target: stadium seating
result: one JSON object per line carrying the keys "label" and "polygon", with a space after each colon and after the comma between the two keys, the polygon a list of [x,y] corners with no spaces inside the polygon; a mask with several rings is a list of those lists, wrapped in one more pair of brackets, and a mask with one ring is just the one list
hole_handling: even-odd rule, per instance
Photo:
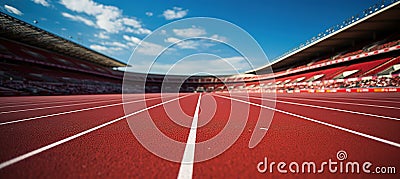
{"label": "stadium seating", "polygon": [[374,68],[373,68],[370,70],[365,72],[362,76],[365,76],[376,75],[381,72],[393,66],[394,65],[399,64],[400,62],[400,57],[396,57],[398,58],[393,58],[387,61],[386,62],[379,65]]}
{"label": "stadium seating", "polygon": [[121,93],[121,87],[122,72],[111,72],[112,70],[98,65],[64,56],[51,52],[39,49],[15,42],[4,39],[0,41],[0,56],[2,60],[0,63],[0,95],[32,95],[36,94],[43,95],[66,94],[84,94],[107,93]]}
{"label": "stadium seating", "polygon": [[[217,92],[230,90],[233,91],[266,91],[270,90],[276,92],[311,89],[315,90],[324,89],[352,88],[361,87],[400,87],[398,72],[400,71],[397,67],[391,71],[389,75],[379,76],[379,74],[399,63],[400,60],[400,56],[390,57],[381,57],[377,56],[367,61],[361,58],[360,60],[353,62],[348,62],[343,65],[336,65],[336,67],[324,68],[320,70],[307,70],[311,72],[300,72],[294,75],[285,75],[284,72],[279,72],[275,74],[264,75],[270,77],[265,80],[251,82],[246,82],[246,84],[216,85],[215,88]],[[236,82],[245,78],[235,78]],[[258,78],[263,75],[258,76],[256,75],[253,79]]]}
{"label": "stadium seating", "polygon": [[[327,58],[315,59],[305,65],[289,67],[282,71],[260,75],[246,75],[227,77],[193,77],[184,79],[185,83],[179,91],[189,92],[202,87],[203,91],[226,91],[230,90],[237,91],[260,91],[264,90],[277,91],[286,91],[312,89],[323,89],[365,87],[399,86],[399,67],[400,58],[397,53],[400,48],[400,40],[395,36],[379,42],[350,50]],[[85,60],[81,60],[27,45],[5,39],[1,39],[0,44],[0,91],[0,95],[26,95],[39,94],[44,95],[63,94],[121,93],[123,72],[104,67]],[[160,92],[160,85],[166,78],[170,83],[182,82],[181,76],[176,76],[148,75],[132,73],[130,80],[151,82],[146,87],[146,92]],[[167,85],[169,90],[175,89]],[[378,75],[387,75],[383,77]]]}

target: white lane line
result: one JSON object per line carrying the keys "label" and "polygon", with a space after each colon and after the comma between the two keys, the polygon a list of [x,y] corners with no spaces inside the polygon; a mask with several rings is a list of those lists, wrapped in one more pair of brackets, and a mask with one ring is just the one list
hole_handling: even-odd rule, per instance
{"label": "white lane line", "polygon": [[[322,97],[322,99],[329,99],[343,100],[358,101],[356,102],[365,101],[372,101],[376,102],[391,103],[400,103],[400,101],[396,101],[384,100],[379,100],[369,99],[359,98],[355,99],[347,98],[335,97],[337,98],[333,97]],[[306,98],[313,99],[321,99],[320,97],[308,97]]]}
{"label": "white lane line", "polygon": [[183,96],[166,101],[137,111],[110,121],[89,129],[81,132],[72,136],[68,137],[58,141],[45,146],[32,151],[14,158],[4,162],[0,163],[0,169],[2,169],[8,166],[16,163],[30,157],[50,149],[67,142],[87,134],[102,128],[119,121],[126,118],[137,114],[151,109],[170,102],[189,96],[190,95],[186,95],[184,96]]}
{"label": "white lane line", "polygon": [[[6,106],[1,106],[0,109],[5,108],[21,107],[28,106],[36,106],[48,104],[53,105],[51,104],[67,103],[82,102],[82,100],[73,100],[69,101],[61,101],[45,102],[39,102],[32,104],[33,103],[27,104],[21,103],[16,105]],[[98,101],[98,99],[96,100],[85,100],[85,102],[93,102]]]}
{"label": "white lane line", "polygon": [[[399,100],[400,98],[396,97],[382,97],[376,96],[378,97],[356,97],[359,99],[363,99],[372,100],[377,98],[381,99],[394,100]],[[341,98],[345,98],[343,97],[338,97]],[[358,93],[361,94],[363,93]]]}
{"label": "white lane line", "polygon": [[296,98],[284,97],[280,97],[278,98],[288,99],[304,101],[308,101],[321,102],[329,103],[342,104],[353,105],[360,106],[375,107],[379,108],[396,109],[400,109],[400,108],[396,107],[389,106],[375,105],[370,104],[354,103],[344,102],[332,101],[320,100],[301,98]]}
{"label": "white lane line", "polygon": [[7,104],[9,106],[0,106],[0,109],[4,108],[19,107],[28,106],[32,106],[48,104],[56,104],[63,103],[80,102],[86,102],[97,101],[103,99],[104,101],[104,98],[92,98],[94,99],[89,99],[85,100],[85,99],[80,100],[60,101],[43,101],[25,102],[20,102],[6,103],[2,103],[2,105],[6,105]]}
{"label": "white lane line", "polygon": [[247,98],[255,99],[271,101],[275,101],[281,103],[289,104],[293,105],[309,107],[323,109],[327,110],[343,112],[348,113],[354,114],[367,116],[371,117],[375,117],[380,118],[394,120],[399,121],[400,119],[398,118],[393,117],[385,116],[374,114],[367,113],[354,111],[342,109],[327,107],[314,105],[299,103],[285,101],[277,100],[272,100],[264,98],[253,97],[249,97]]}
{"label": "white lane line", "polygon": [[193,167],[194,159],[195,147],[196,139],[197,127],[199,111],[200,103],[202,95],[200,94],[198,99],[197,104],[194,115],[188,138],[185,149],[180,168],[179,173],[177,178],[180,179],[185,179],[192,178],[193,174]]}
{"label": "white lane line", "polygon": [[[298,97],[294,97],[295,98],[303,98],[319,100],[320,99],[330,99],[343,100],[358,101],[356,102],[365,101],[371,101],[387,103],[400,103],[400,101],[384,100],[375,100],[370,98],[366,99],[367,98],[361,98],[357,97],[356,99],[347,98],[339,97],[322,97],[316,96],[310,97],[309,95],[305,96],[301,96],[301,95]],[[293,94],[289,95],[282,95],[278,94],[277,93],[276,98],[293,97],[293,96]],[[254,97],[259,97],[257,96],[251,96]],[[386,99],[384,98],[379,98],[382,99]],[[388,97],[387,99],[389,99]],[[393,99],[392,97],[391,99]]]}
{"label": "white lane line", "polygon": [[124,103],[118,103],[106,105],[99,106],[86,108],[82,109],[75,110],[62,112],[39,116],[22,119],[12,121],[4,122],[0,123],[0,126],[10,124],[22,122],[27,121],[44,118],[49,117],[57,116],[62,115],[79,112],[86,111],[90,110],[103,108],[115,106],[120,105],[133,103],[142,101],[149,100],[158,99],[162,97],[161,95],[161,97],[157,97],[145,99],[137,100],[129,102]]}
{"label": "white lane line", "polygon": [[55,106],[51,106],[35,108],[24,109],[18,110],[14,110],[10,111],[0,112],[0,114],[4,114],[20,112],[32,111],[39,110],[48,109],[64,107],[76,106],[90,104],[100,103],[104,102],[108,102],[121,101],[121,99],[116,99],[114,100],[106,100],[90,102],[78,103],[62,105]]}
{"label": "white lane line", "polygon": [[[6,106],[0,106],[0,109],[5,108],[23,107],[28,106],[34,106],[51,104],[52,105],[62,103],[68,103],[85,102],[96,102],[102,99],[101,101],[104,101],[104,98],[98,98],[100,99],[95,98],[97,99],[83,100],[76,100],[62,101],[46,102],[41,102],[43,103],[37,102],[36,101],[33,105],[32,103],[28,104],[22,104]],[[122,97],[120,96],[117,97],[120,99],[122,99]],[[137,99],[137,97],[133,98],[132,96],[132,99]],[[108,100],[112,100],[115,98],[112,98]]]}
{"label": "white lane line", "polygon": [[[369,99],[364,98],[360,98],[358,97],[355,99],[339,97],[322,97],[316,96],[310,97],[310,95],[304,96],[301,95],[297,98],[305,98],[318,100],[321,99],[330,99],[343,100],[358,101],[356,102],[365,101],[371,101],[387,103],[400,103],[400,101],[392,100],[379,100],[368,98]],[[278,94],[277,93],[276,98],[287,97],[293,97],[293,94],[289,95],[284,95]],[[388,98],[379,98],[382,99],[390,99]],[[254,96],[252,97],[256,97],[258,96]],[[392,99],[394,98],[389,98]]]}
{"label": "white lane line", "polygon": [[360,136],[370,139],[387,144],[397,147],[400,147],[400,144],[395,142],[384,139],[374,136],[356,131],[346,128],[335,125],[325,122],[324,122],[314,119],[296,114],[289,112],[266,106],[255,103],[250,102],[238,99],[226,97],[225,96],[217,95],[223,98],[240,102],[245,103],[263,108],[271,110],[299,118],[313,122],[324,125],[330,127],[347,132]]}
{"label": "white lane line", "polygon": [[[54,100],[56,101],[46,100],[38,100],[32,99],[28,101],[16,101],[6,102],[4,101],[13,100],[12,98],[0,98],[0,101],[2,101],[1,105],[23,105],[21,104],[28,105],[32,104],[45,103],[58,102],[62,102],[64,101]],[[18,97],[21,98],[25,98],[23,97]],[[4,108],[3,106],[1,107],[0,108]],[[18,98],[16,97],[15,97],[13,98]]]}
{"label": "white lane line", "polygon": [[26,104],[27,103],[16,103],[11,105],[5,106],[1,106],[0,109],[5,108],[21,107],[28,106],[35,106],[39,105],[52,104],[64,103],[73,102],[79,102],[83,100],[72,100],[70,101],[63,101],[47,102],[38,102]]}

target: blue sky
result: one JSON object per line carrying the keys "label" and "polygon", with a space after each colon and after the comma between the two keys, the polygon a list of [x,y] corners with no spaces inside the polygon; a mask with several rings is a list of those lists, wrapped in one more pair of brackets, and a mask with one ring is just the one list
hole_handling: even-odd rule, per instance
{"label": "blue sky", "polygon": [[[134,48],[138,45],[140,40],[153,33],[157,28],[177,20],[193,17],[211,17],[221,19],[232,23],[240,27],[253,37],[271,60],[331,27],[381,1],[377,0],[357,0],[352,2],[341,0],[331,1],[312,0],[302,1],[262,1],[240,0],[236,1],[226,0],[217,1],[213,0],[190,1],[186,0],[152,0],[142,1],[132,0],[128,1],[92,0],[5,0],[0,3],[2,11],[44,29],[124,62],[128,62]],[[157,73],[165,73],[170,66],[178,61],[171,59],[183,54],[198,53],[200,47],[203,53],[205,47],[210,47],[208,53],[219,51],[225,51],[222,55],[218,54],[220,59],[231,60],[238,60],[238,55],[234,50],[230,50],[217,42],[205,42],[206,45],[187,41],[177,45],[175,51],[166,54],[167,56],[160,58],[152,72]],[[170,36],[166,36],[161,40],[150,43],[154,48],[188,37],[188,33],[193,33],[207,37],[212,37],[225,42],[232,42],[234,38],[239,38],[234,34],[225,34],[211,25],[186,24],[185,26],[171,30]],[[216,65],[218,61],[207,55],[197,59],[202,59],[195,65],[189,61],[185,64],[202,68],[193,71],[211,73],[215,73],[227,67]],[[175,73],[188,73],[189,66],[182,65]],[[256,67],[268,62],[261,58],[253,61]],[[243,72],[249,69],[239,62],[239,71]],[[141,62],[136,62],[132,66],[139,66],[134,71],[141,71]],[[210,64],[203,60],[210,58]],[[230,71],[220,73],[231,73]]]}

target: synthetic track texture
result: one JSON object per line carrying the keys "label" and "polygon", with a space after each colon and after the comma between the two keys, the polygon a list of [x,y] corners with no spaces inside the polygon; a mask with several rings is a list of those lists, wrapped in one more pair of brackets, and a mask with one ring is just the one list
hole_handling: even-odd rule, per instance
{"label": "synthetic track texture", "polygon": [[[233,104],[249,109],[249,113],[239,117],[246,121],[243,131],[233,145],[215,158],[194,164],[192,178],[257,178],[280,177],[297,178],[301,177],[322,178],[400,178],[400,148],[385,143],[280,112],[276,111],[271,124],[265,136],[255,148],[249,148],[249,142],[254,130],[266,130],[256,126],[260,110],[272,111],[231,99],[228,95],[218,94],[203,94],[200,105],[196,142],[204,142],[220,134],[228,122]],[[71,111],[77,111],[69,113],[13,123],[0,125],[0,164],[40,148],[121,117],[125,115],[122,103],[129,102],[130,110],[135,111],[180,97],[177,101],[184,114],[176,119],[171,119],[170,110],[178,110],[168,103],[146,110],[157,127],[163,134],[176,141],[186,142],[190,131],[189,127],[193,118],[199,94],[165,95],[165,99],[161,99],[161,94],[148,94],[144,95],[132,95],[127,99],[122,100],[120,95],[37,96],[33,97],[0,97],[0,123]],[[142,146],[131,130],[128,124],[134,125],[136,121],[147,117],[144,112],[131,116],[128,120],[124,119],[98,129],[0,169],[0,178],[116,178],[177,178],[181,164],[160,158]],[[317,94],[277,94],[276,109],[380,138],[396,143],[400,143],[400,121],[395,119],[400,118],[400,93],[351,93]],[[336,153],[341,150],[346,151],[347,155],[345,162],[356,161],[362,163],[369,160],[373,165],[371,170],[378,166],[392,166],[396,168],[396,174],[377,174],[329,172],[326,167],[323,174],[303,173],[278,173],[276,165],[273,172],[259,173],[256,165],[267,157],[269,162],[295,162],[314,161],[317,165],[330,159],[337,161]],[[213,149],[213,146],[195,148],[195,159]],[[251,94],[248,101],[255,104],[262,104],[262,100],[267,101],[272,99],[260,99],[260,94]],[[184,153],[184,147],[173,152]],[[235,98],[240,100],[244,98],[235,95]],[[164,146],[167,153],[168,146]],[[149,130],[148,135],[153,135]],[[159,145],[164,145],[160,140]],[[177,120],[181,123],[176,125]]]}

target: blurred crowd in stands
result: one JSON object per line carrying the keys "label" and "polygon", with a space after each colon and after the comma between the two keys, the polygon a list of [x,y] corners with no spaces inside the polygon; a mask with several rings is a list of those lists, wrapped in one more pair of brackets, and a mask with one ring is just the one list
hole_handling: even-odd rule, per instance
{"label": "blurred crowd in stands", "polygon": [[[202,91],[224,91],[231,90],[238,91],[247,90],[251,91],[270,90],[281,90],[285,91],[313,89],[336,89],[400,87],[399,74],[400,57],[398,55],[400,41],[398,35],[394,34],[388,38],[365,47],[347,51],[323,60],[316,60],[306,65],[294,66],[286,70],[274,73],[241,77],[234,76],[226,77],[221,81],[233,83],[226,88],[217,78],[206,77],[202,78],[196,78],[186,81],[192,85],[181,86],[180,92],[192,92],[198,87],[208,83],[208,87],[204,86]],[[64,61],[50,61],[53,57],[49,53],[47,58],[15,58],[18,56],[3,55],[0,64],[0,95],[55,95],[121,93],[122,89],[122,81],[123,73],[114,71],[107,68],[85,62],[85,65],[80,61],[64,58]],[[148,78],[152,84],[151,86],[146,86],[146,92],[159,92],[162,81],[164,76],[156,75]],[[181,76],[172,76],[168,78],[172,85],[177,85],[173,80],[180,81]],[[139,74],[132,74],[132,79],[139,80],[146,80]],[[247,82],[251,82],[246,86],[236,86],[237,82]],[[265,84],[260,86],[252,83],[261,77],[262,81],[257,84]],[[339,65],[346,62],[342,59],[347,58],[352,60],[347,60],[347,64]],[[40,54],[39,52],[28,51],[31,53]],[[269,82],[270,79],[275,79],[275,82]],[[3,48],[6,54],[8,48]],[[335,66],[331,68],[326,68],[326,66]],[[171,90],[175,86],[168,86]],[[370,60],[362,60],[367,58],[367,55]],[[21,56],[25,55],[21,51]],[[134,92],[139,90],[132,89]],[[11,41],[8,45],[12,45]],[[39,63],[45,61],[47,63]],[[69,68],[72,66],[76,68]]]}
{"label": "blurred crowd in stands", "polygon": [[400,87],[400,83],[399,76],[395,76],[397,77],[384,77],[373,79],[364,80],[351,82],[346,82],[343,86],[343,87],[348,88],[352,88],[357,87],[361,88],[380,87]]}
{"label": "blurred crowd in stands", "polygon": [[60,94],[58,95],[64,94],[62,95],[69,94],[93,94],[114,93],[121,93],[121,84],[116,84],[105,82],[107,83],[93,83],[89,84],[85,83],[56,83],[52,82],[30,81],[12,80],[8,80],[2,79],[0,82],[0,86],[1,88],[0,93],[6,93],[4,94],[11,93],[17,95],[55,95]]}
{"label": "blurred crowd in stands", "polygon": [[[305,83],[288,84],[284,85],[279,85],[275,86],[277,91],[278,90],[287,90],[310,89],[327,89],[350,88],[373,88],[396,87],[400,87],[400,77],[398,76],[381,76],[383,77],[378,77],[369,79],[339,80],[334,80],[321,82]],[[270,88],[266,87],[263,88],[265,89],[272,89],[275,87],[271,86]]]}

